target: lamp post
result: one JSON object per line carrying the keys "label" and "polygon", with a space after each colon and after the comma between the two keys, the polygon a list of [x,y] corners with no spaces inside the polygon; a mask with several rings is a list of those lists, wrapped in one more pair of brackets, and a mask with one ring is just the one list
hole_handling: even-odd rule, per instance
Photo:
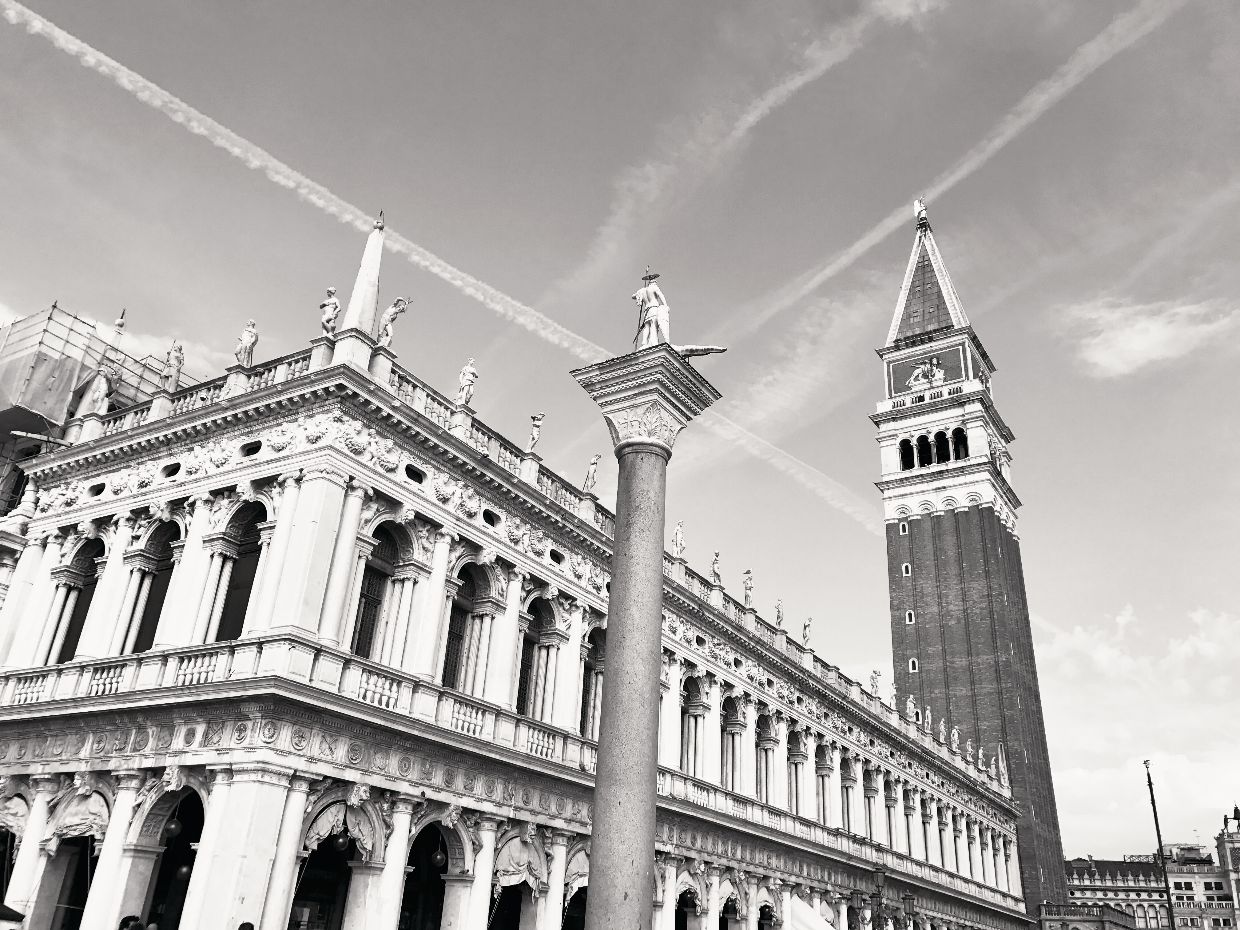
{"label": "lamp post", "polygon": [[590,886],[587,902],[587,930],[634,930],[651,926],[657,791],[657,759],[661,660],[666,471],[676,436],[694,418],[721,396],[670,344],[663,342],[571,372],[600,407],[612,436],[619,469],[608,619],[607,681],[603,691],[596,767]]}
{"label": "lamp post", "polygon": [[916,896],[911,893],[907,893],[902,896],[903,908],[903,914],[905,918],[906,930],[912,930],[915,916]]}

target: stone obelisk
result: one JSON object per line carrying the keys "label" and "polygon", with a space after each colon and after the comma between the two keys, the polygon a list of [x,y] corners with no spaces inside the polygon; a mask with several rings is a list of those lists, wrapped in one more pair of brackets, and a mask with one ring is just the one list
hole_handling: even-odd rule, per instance
{"label": "stone obelisk", "polygon": [[654,887],[654,849],[656,824],[658,717],[660,690],[666,471],[676,434],[721,396],[667,340],[667,307],[658,293],[661,326],[647,327],[648,312],[640,297],[648,288],[635,295],[642,310],[636,352],[571,372],[599,406],[611,433],[618,464],[616,519],[607,630],[607,674],[603,694],[596,774],[586,930],[650,930]]}

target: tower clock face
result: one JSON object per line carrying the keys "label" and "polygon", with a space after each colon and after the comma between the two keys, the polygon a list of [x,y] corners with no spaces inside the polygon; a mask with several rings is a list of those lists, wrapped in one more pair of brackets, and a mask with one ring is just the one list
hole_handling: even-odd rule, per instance
{"label": "tower clock face", "polygon": [[892,395],[925,390],[966,379],[962,346],[953,346],[929,351],[924,355],[893,362],[889,365],[890,391]]}

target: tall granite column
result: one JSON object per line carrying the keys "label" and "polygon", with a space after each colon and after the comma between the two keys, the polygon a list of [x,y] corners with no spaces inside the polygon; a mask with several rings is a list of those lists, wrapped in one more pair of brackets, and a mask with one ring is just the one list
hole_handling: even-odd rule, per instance
{"label": "tall granite column", "polygon": [[619,467],[608,630],[608,684],[604,689],[596,775],[590,894],[587,900],[587,930],[633,930],[651,926],[656,812],[666,480],[666,471],[676,434],[720,396],[716,390],[666,343],[574,371],[573,375],[601,408],[610,431]]}

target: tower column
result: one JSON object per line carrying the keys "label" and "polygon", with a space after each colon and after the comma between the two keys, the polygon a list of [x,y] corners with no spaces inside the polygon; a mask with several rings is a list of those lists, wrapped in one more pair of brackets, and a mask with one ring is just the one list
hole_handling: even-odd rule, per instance
{"label": "tower column", "polygon": [[672,348],[663,342],[629,355],[577,370],[572,374],[602,409],[613,438],[619,467],[608,646],[608,686],[603,693],[595,797],[607,802],[596,804],[586,925],[589,930],[629,930],[651,926],[658,753],[666,472],[676,434],[720,395]]}

